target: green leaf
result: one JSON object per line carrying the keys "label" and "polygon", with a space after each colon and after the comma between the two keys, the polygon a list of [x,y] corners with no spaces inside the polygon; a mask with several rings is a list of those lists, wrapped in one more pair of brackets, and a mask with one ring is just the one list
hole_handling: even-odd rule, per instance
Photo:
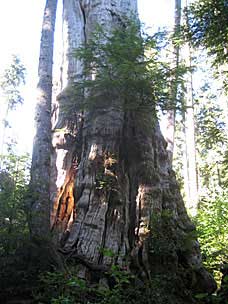
{"label": "green leaf", "polygon": [[206,293],[198,293],[200,294],[196,294],[195,297],[197,299],[203,299],[207,297],[209,295]]}
{"label": "green leaf", "polygon": [[223,279],[223,280],[226,284],[228,281],[228,276],[225,276]]}

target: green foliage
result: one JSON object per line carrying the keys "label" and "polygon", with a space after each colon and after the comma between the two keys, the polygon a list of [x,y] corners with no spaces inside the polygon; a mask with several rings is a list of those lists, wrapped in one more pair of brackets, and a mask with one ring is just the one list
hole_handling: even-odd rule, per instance
{"label": "green foliage", "polygon": [[21,85],[25,84],[25,68],[18,57],[14,55],[12,57],[12,62],[9,66],[9,67],[5,69],[3,76],[1,77],[0,84],[1,93],[2,93],[4,98],[2,99],[1,100],[1,109],[2,113],[5,112],[4,117],[3,115],[2,119],[3,128],[6,128],[10,126],[10,124],[8,120],[8,116],[11,111],[15,110],[18,105],[23,103],[23,99],[20,92]]}
{"label": "green foliage", "polygon": [[5,71],[0,83],[0,86],[3,93],[7,102],[8,110],[15,110],[16,106],[23,103],[23,98],[21,97],[20,90],[20,86],[25,83],[25,68],[18,56],[13,55],[12,58],[12,62],[8,68]]}
{"label": "green foliage", "polygon": [[228,250],[227,246],[228,238],[228,198],[227,193],[225,190],[223,193],[219,194],[213,199],[203,198],[199,204],[199,208],[197,216],[195,219],[198,233],[198,237],[201,245],[201,249],[203,256],[205,266],[212,272],[214,273],[218,282],[221,277],[219,272],[221,264],[228,259]]}
{"label": "green foliage", "polygon": [[28,155],[17,156],[17,155],[11,153],[11,154],[5,156],[1,156],[4,169],[0,171],[0,224],[1,228],[0,233],[0,256],[4,256],[8,254],[13,254],[20,245],[22,240],[24,239],[28,232],[27,221],[27,215],[25,201],[25,197],[27,189],[29,171],[28,170]]}
{"label": "green foliage", "polygon": [[[213,72],[210,67],[211,60],[207,58],[205,53],[201,51],[200,55],[196,54],[198,72],[196,75],[196,82],[194,82],[194,106],[196,139],[197,161],[197,172],[198,178],[200,199],[198,213],[195,219],[196,223],[197,231],[203,257],[204,264],[209,271],[214,274],[216,280],[219,287],[221,279],[220,265],[227,260],[227,235],[228,237],[227,214],[228,210],[227,203],[227,183],[228,179],[227,170],[228,166],[227,151],[228,150],[227,133],[226,101],[222,92],[222,82],[214,79]],[[180,123],[176,130],[177,142],[175,143],[178,148],[177,163],[179,172],[180,180],[184,180],[184,175],[180,176],[185,166],[183,159],[185,154],[184,120],[178,117]],[[225,303],[219,296],[209,296],[206,294],[196,294],[197,303]],[[193,6],[202,8],[206,2],[213,6],[218,1],[196,1]],[[214,43],[220,34],[215,32],[213,34]],[[205,46],[202,41],[198,41],[197,46],[201,45]],[[212,60],[216,59],[216,64],[222,64],[213,56]],[[226,27],[226,25],[221,23],[221,26]],[[227,11],[223,13],[227,14]]]}
{"label": "green foliage", "polygon": [[110,271],[106,276],[112,278],[115,285],[111,290],[107,285],[103,286],[97,283],[92,285],[76,276],[72,273],[54,272],[48,272],[41,274],[40,279],[40,284],[37,291],[34,295],[36,300],[40,303],[48,303],[57,304],[70,303],[74,304],[79,303],[94,303],[111,304],[126,303],[121,300],[122,299],[123,285],[126,286],[130,284],[131,275],[128,273],[122,270],[117,266],[113,266]]}
{"label": "green foliage", "polygon": [[[179,304],[186,303],[191,303],[191,295],[187,293],[182,283],[175,274],[168,273],[163,275],[155,275],[150,282],[145,283],[133,276],[125,270],[121,269],[117,266],[113,266],[111,269],[99,283],[94,283],[90,284],[84,280],[70,273],[50,272],[43,273],[40,277],[40,284],[34,295],[35,303],[44,304],[66,304],[64,303],[73,304],[137,304],[141,303],[146,304],[167,304],[172,303]],[[107,283],[110,279],[112,283],[110,287]],[[176,296],[181,293],[180,297]]]}
{"label": "green foliage", "polygon": [[[21,86],[25,83],[25,68],[18,57],[14,55],[12,58],[12,62],[9,67],[5,70],[3,75],[0,81],[0,92],[3,98],[0,99],[0,105],[1,109],[0,116],[0,146],[1,146],[0,150],[0,154],[6,153],[6,150],[11,150],[12,144],[15,144],[15,139],[7,133],[11,127],[10,119],[10,115],[15,109],[16,111],[17,106],[23,104],[23,99],[20,93]],[[2,168],[2,161],[0,158],[0,168]],[[6,145],[7,149],[5,149]]]}
{"label": "green foliage", "polygon": [[[198,131],[200,134],[204,134],[204,136],[200,138],[199,139],[199,143],[204,146],[205,149],[211,149],[215,147],[215,145],[219,144],[224,143],[227,141],[227,137],[224,131],[225,124],[221,118],[222,110],[222,109],[217,106],[217,107],[212,103],[210,103],[210,99],[208,97],[208,100],[207,107],[201,107],[200,111],[197,118],[198,120]],[[212,96],[213,100],[216,96]]]}
{"label": "green foliage", "polygon": [[3,167],[0,171],[0,283],[1,287],[0,294],[0,298],[9,298],[14,294],[25,294],[29,293],[28,289],[31,285],[31,277],[28,279],[31,273],[28,266],[30,262],[29,251],[29,232],[27,218],[27,211],[26,200],[29,169],[28,171],[28,155],[17,156],[13,153],[9,154],[1,157]]}
{"label": "green foliage", "polygon": [[[178,301],[175,293],[182,283],[178,279],[174,273],[167,273],[158,275],[154,274],[151,281],[144,282],[142,281],[130,272],[122,268],[117,265],[113,265],[107,273],[97,273],[94,281],[85,280],[78,277],[75,273],[77,273],[77,268],[68,268],[68,272],[45,272],[40,275],[40,283],[34,294],[34,298],[36,302],[40,303],[64,304],[62,303],[87,304],[91,303],[98,304],[139,304],[137,303],[152,304],[183,303],[183,301]],[[101,252],[106,256],[112,256],[114,255],[112,251],[108,249],[103,249]],[[183,297],[187,299],[185,292],[183,286]],[[168,287],[169,293],[165,292]]]}
{"label": "green foliage", "polygon": [[102,252],[103,256],[110,257],[115,257],[116,255],[113,251],[107,248],[102,248],[100,251],[101,254]]}
{"label": "green foliage", "polygon": [[227,43],[228,35],[228,2],[225,0],[203,0],[197,1],[190,5],[188,12],[188,19],[189,35],[194,45],[206,47],[208,50],[209,54],[214,56],[214,62],[219,65],[227,62],[227,55],[228,47]]}
{"label": "green foliage", "polygon": [[20,91],[19,89],[22,84],[25,84],[25,68],[23,64],[21,62],[20,58],[14,55],[12,57],[12,62],[8,68],[5,71],[0,83],[1,89],[6,98],[8,104],[9,110],[14,110],[15,108],[18,104],[22,104],[23,100],[21,96]]}
{"label": "green foliage", "polygon": [[213,66],[216,67],[215,72],[215,77],[219,79],[223,82],[223,88],[227,95],[228,91],[228,79],[227,62],[228,46],[227,42],[228,38],[228,5],[227,0],[204,0],[202,1],[194,1],[190,6],[187,12],[187,33],[188,39],[192,42],[194,46],[203,48],[207,48],[206,49],[213,62]]}
{"label": "green foliage", "polygon": [[[11,137],[9,141],[5,142],[5,134],[6,128],[10,126],[8,119],[10,112],[16,109],[17,105],[23,102],[20,92],[20,87],[25,81],[25,69],[19,58],[13,55],[11,64],[5,71],[0,84],[1,89],[4,96],[3,102],[1,106],[1,110],[5,111],[2,122],[2,137],[0,157],[0,228],[0,257],[9,254],[13,254],[18,247],[21,240],[28,231],[24,201],[24,197],[27,190],[28,176],[28,155],[17,155],[14,151],[16,144]],[[7,151],[3,151],[3,146],[7,144]]]}
{"label": "green foliage", "polygon": [[[23,99],[20,93],[20,90],[25,81],[25,69],[18,56],[13,56],[11,65],[5,71],[0,81],[1,97],[0,134],[1,140],[0,144],[1,148],[0,155],[0,272],[1,284],[0,297],[9,297],[14,293],[20,292],[23,288],[26,295],[25,284],[25,280],[28,276],[28,272],[24,258],[24,252],[28,244],[29,233],[28,233],[26,200],[27,188],[29,177],[29,159],[27,154],[23,155],[19,155],[15,152],[16,148],[16,141],[9,131],[11,127],[10,121],[12,112],[16,110],[17,106],[23,103]],[[18,282],[17,286],[14,282]]]}
{"label": "green foliage", "polygon": [[228,176],[226,168],[228,163],[227,156],[228,147],[227,128],[225,113],[218,87],[214,88],[211,83],[206,81],[206,82],[199,92],[199,96],[196,101],[195,106],[196,135],[196,139],[198,154],[198,166],[201,179],[201,192],[206,192],[210,195],[219,188],[225,189],[228,182]]}
{"label": "green foliage", "polygon": [[[134,110],[141,111],[151,109],[155,112],[156,105],[164,109],[171,98],[169,88],[173,79],[176,74],[176,69],[172,70],[167,63],[161,61],[160,54],[161,48],[159,42],[162,36],[160,32],[153,36],[149,36],[143,33],[140,36],[140,26],[137,22],[126,19],[124,25],[115,28],[108,34],[105,28],[98,26],[86,44],[74,52],[77,59],[82,61],[84,65],[84,74],[81,81],[77,79],[76,84],[69,90],[75,94],[69,103],[65,105],[63,110],[72,114],[77,111],[78,107],[87,108],[95,107],[96,108],[109,106],[122,107],[128,110]],[[180,67],[179,73],[184,74],[183,67]]]}
{"label": "green foliage", "polygon": [[[213,72],[210,67],[210,63],[206,62],[207,58],[205,53],[198,56],[197,52],[197,60],[196,60],[198,71],[195,75],[197,83],[194,88],[194,113],[196,149],[197,171],[199,190],[199,195],[207,196],[213,196],[213,193],[219,189],[226,189],[228,182],[228,164],[227,153],[228,149],[227,126],[226,98],[223,94],[222,83],[214,80],[213,76]],[[183,182],[186,177],[186,156],[185,120],[185,116],[177,116],[176,119],[175,142],[174,167],[177,174],[179,184],[183,187]]]}

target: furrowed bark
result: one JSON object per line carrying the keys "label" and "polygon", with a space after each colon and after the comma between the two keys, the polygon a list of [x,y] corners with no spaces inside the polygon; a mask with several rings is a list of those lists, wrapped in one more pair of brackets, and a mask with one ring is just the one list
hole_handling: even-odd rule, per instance
{"label": "furrowed bark", "polygon": [[52,144],[54,148],[51,155],[51,185],[50,189],[51,197],[51,228],[59,241],[63,231],[67,230],[75,217],[73,189],[77,168],[77,158],[80,152],[75,150],[80,140],[80,136],[82,124],[82,115],[81,111],[74,113],[70,116],[65,114],[64,110],[59,109],[66,103],[69,98],[75,99],[70,89],[74,82],[81,78],[83,69],[82,63],[78,60],[76,60],[73,54],[75,49],[85,43],[85,21],[84,12],[80,1],[70,0],[63,2],[63,43],[64,49],[62,71],[62,78],[63,90],[57,98],[58,108],[57,106],[58,117],[57,121],[53,129]]}
{"label": "furrowed bark", "polygon": [[[104,25],[108,32],[115,25],[120,25],[123,21],[123,16],[137,15],[137,5],[136,1],[69,0],[64,2],[64,18],[68,46],[65,58],[66,74],[66,87],[58,98],[60,105],[59,118],[53,133],[53,142],[51,188],[52,201],[51,226],[55,240],[63,254],[76,260],[81,266],[80,275],[88,279],[93,271],[107,272],[113,264],[138,274],[144,279],[151,279],[156,273],[170,271],[177,274],[183,270],[190,274],[184,283],[194,289],[213,291],[215,286],[213,280],[202,267],[199,246],[193,234],[195,229],[187,215],[168,157],[165,141],[161,134],[159,126],[152,107],[145,110],[128,110],[123,107],[123,100],[117,97],[108,96],[104,107],[98,106],[83,112],[79,111],[67,117],[61,108],[70,98],[77,103],[77,97],[70,87],[71,83],[82,77],[82,63],[73,58],[71,50],[89,39],[97,24]],[[100,92],[100,98],[104,99],[103,92]]]}

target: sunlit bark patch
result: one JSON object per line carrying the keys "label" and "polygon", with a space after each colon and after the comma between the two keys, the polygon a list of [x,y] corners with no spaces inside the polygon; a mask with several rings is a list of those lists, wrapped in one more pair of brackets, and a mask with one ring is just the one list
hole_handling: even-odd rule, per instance
{"label": "sunlit bark patch", "polygon": [[52,214],[53,225],[52,229],[57,230],[60,234],[64,233],[61,237],[62,240],[65,236],[67,231],[69,231],[74,220],[76,216],[76,211],[74,195],[74,187],[76,176],[78,166],[76,158],[72,163],[71,168],[66,172],[66,176],[64,184],[60,187],[56,200],[54,203],[54,210]]}

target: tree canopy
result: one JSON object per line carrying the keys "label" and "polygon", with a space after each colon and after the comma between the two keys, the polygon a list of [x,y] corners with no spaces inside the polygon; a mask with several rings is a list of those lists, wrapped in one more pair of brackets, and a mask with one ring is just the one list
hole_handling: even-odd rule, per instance
{"label": "tree canopy", "polygon": [[227,63],[228,45],[228,2],[225,0],[203,0],[201,1],[196,1],[187,8],[189,35],[192,41],[195,46],[201,46],[205,47],[208,51],[209,55],[212,55],[214,59],[214,63],[218,65],[222,64]]}

